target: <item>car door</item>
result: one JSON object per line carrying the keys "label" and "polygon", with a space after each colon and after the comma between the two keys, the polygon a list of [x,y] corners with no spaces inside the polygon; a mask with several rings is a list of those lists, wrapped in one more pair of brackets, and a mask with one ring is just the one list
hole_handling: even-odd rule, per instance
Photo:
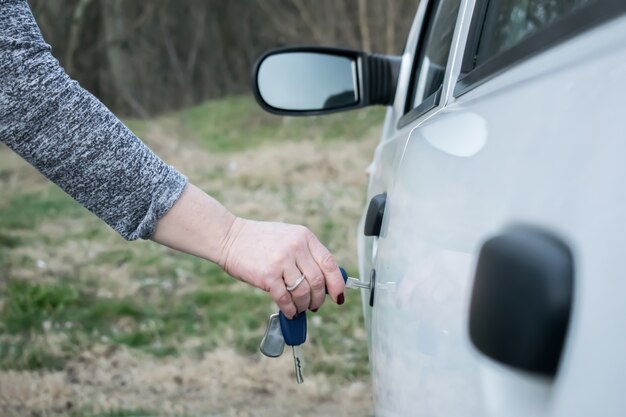
{"label": "car door", "polygon": [[[404,231],[390,228],[396,214],[397,204],[404,200],[403,196],[395,194],[394,184],[399,178],[398,170],[412,131],[436,115],[443,105],[444,81],[461,1],[457,0],[421,1],[402,59],[402,63],[394,105],[388,109],[382,139],[376,151],[370,170],[368,198],[371,203],[362,220],[360,230],[369,236],[359,236],[360,277],[372,284],[373,290],[363,292],[363,300],[366,324],[370,338],[370,355],[377,415],[392,415],[394,411],[408,410],[404,407],[397,408],[397,398],[404,398],[409,386],[403,385],[399,369],[403,365],[391,357],[393,346],[400,335],[394,332],[395,324],[403,321],[402,317],[389,318],[394,314],[388,304],[394,302],[393,291],[394,279],[390,276],[392,264],[401,269],[402,260],[394,254],[392,234],[397,238],[404,236]],[[385,205],[384,201],[394,201],[391,205]],[[382,202],[382,207],[373,207]]]}
{"label": "car door", "polygon": [[[429,117],[415,121],[386,189],[386,205],[373,268],[376,272],[374,309],[371,313],[372,343],[371,350],[376,416],[531,416],[620,415],[626,405],[617,387],[624,386],[624,331],[611,331],[611,316],[625,311],[619,295],[625,287],[615,279],[626,271],[617,247],[623,247],[624,225],[621,214],[626,196],[616,180],[625,174],[622,111],[620,88],[626,69],[624,2],[614,1],[529,2],[492,0],[462,3],[439,104]],[[505,272],[483,272],[489,256],[500,257],[490,265],[505,265]],[[470,325],[474,313],[489,326],[482,334]],[[555,301],[540,291],[556,289],[558,310],[542,307]],[[557,286],[532,286],[532,279],[546,277]],[[513,292],[501,283],[513,282],[519,274],[525,279]],[[495,297],[476,283],[499,289]],[[559,253],[545,257],[548,245]],[[484,304],[500,300],[497,310]],[[556,258],[564,267],[551,269]],[[497,349],[515,349],[515,354]]]}

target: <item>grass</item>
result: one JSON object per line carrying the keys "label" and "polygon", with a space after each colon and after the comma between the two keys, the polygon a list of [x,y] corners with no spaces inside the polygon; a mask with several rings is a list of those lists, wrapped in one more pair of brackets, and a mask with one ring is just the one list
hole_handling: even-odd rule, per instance
{"label": "grass", "polygon": [[157,415],[154,411],[145,410],[141,409],[118,409],[105,412],[100,412],[88,409],[81,409],[83,410],[74,411],[62,417],[147,417]]}
{"label": "grass", "polygon": [[[354,112],[340,113],[324,116],[302,117],[280,117],[266,113],[252,100],[246,96],[234,96],[219,100],[210,101],[192,108],[164,117],[164,121],[181,126],[183,134],[199,139],[206,149],[213,152],[230,152],[256,147],[267,142],[312,140],[335,141],[358,140],[367,134],[373,125],[382,123],[384,114],[381,108],[371,107]],[[146,127],[141,121],[131,120],[129,126],[138,133],[146,132]]]}
{"label": "grass", "polygon": [[43,220],[52,220],[56,217],[62,216],[65,217],[80,216],[86,214],[88,211],[77,204],[57,187],[49,187],[43,192],[28,193],[30,192],[21,193],[11,196],[5,204],[4,208],[0,209],[0,230],[5,231],[19,229],[31,229],[35,227]]}
{"label": "grass", "polygon": [[[101,298],[85,289],[67,283],[43,284],[15,281],[8,283],[1,296],[6,300],[0,320],[0,328],[4,335],[19,336],[17,346],[13,351],[5,342],[5,353],[0,360],[0,367],[6,369],[36,369],[37,364],[46,365],[46,360],[33,360],[32,355],[39,356],[38,346],[33,353],[24,351],[27,346],[23,343],[36,335],[64,334],[70,340],[79,340],[81,335],[88,335],[88,340],[95,343],[104,339],[114,344],[122,344],[160,356],[178,353],[177,346],[182,339],[191,336],[202,337],[204,341],[203,349],[211,349],[224,344],[233,344],[249,355],[257,349],[262,327],[272,308],[266,294],[255,291],[233,291],[231,286],[214,289],[205,288],[180,296],[159,291],[157,297],[150,293],[138,293],[132,297],[118,298]],[[71,357],[86,346],[69,344],[63,348],[66,357]],[[60,361],[51,361],[53,369],[58,369]],[[239,329],[229,336],[230,329]]]}
{"label": "grass", "polygon": [[0,354],[3,358],[3,362],[0,369],[37,370],[59,370],[63,369],[67,358],[61,354],[51,352],[48,346],[40,344],[28,337],[24,337],[13,341],[6,341],[0,342]]}
{"label": "grass", "polygon": [[[233,347],[244,357],[256,355],[268,315],[277,310],[269,295],[233,280],[212,263],[173,251],[150,242],[126,242],[54,185],[27,178],[38,176],[8,150],[0,149],[0,175],[4,194],[0,207],[0,370],[49,372],[61,370],[94,345],[121,346],[149,357],[162,358],[194,355],[224,347]],[[172,140],[192,149],[192,157],[174,164],[198,163],[193,158],[219,153],[218,161],[248,160],[247,152],[253,147],[259,168],[243,166],[251,171],[232,175],[222,165],[194,171],[193,183],[201,183],[228,201],[242,215],[286,220],[307,224],[331,250],[342,252],[359,218],[366,179],[355,190],[354,179],[339,181],[356,169],[345,163],[371,154],[371,150],[359,151],[361,138],[382,122],[383,110],[370,109],[322,118],[280,118],[262,113],[249,97],[233,97],[211,102],[151,121],[130,120],[129,126],[153,145]],[[309,369],[342,382],[367,375],[367,342],[363,328],[358,293],[348,293],[344,307],[327,303],[317,314],[309,313],[309,341],[304,347]],[[315,166],[299,177],[278,163],[269,168],[262,155],[273,161],[272,152],[300,152],[298,147],[306,144],[328,153],[318,161],[329,166],[318,172]],[[133,408],[102,414],[87,409],[68,414],[72,416],[136,416],[150,414]],[[341,259],[344,267],[354,270],[354,249]],[[166,159],[176,161],[178,151],[165,149]],[[292,153],[281,156],[288,162],[301,156]],[[303,166],[295,164],[291,169],[300,172]],[[169,133],[153,137],[155,130]],[[27,179],[13,187],[16,178]],[[358,169],[366,167],[365,158]]]}

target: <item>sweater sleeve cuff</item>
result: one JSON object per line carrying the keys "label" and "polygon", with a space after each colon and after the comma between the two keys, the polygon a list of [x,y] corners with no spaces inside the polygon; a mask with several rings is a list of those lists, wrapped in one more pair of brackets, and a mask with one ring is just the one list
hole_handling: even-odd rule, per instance
{"label": "sweater sleeve cuff", "polygon": [[161,181],[156,187],[152,195],[152,201],[144,217],[136,229],[129,236],[124,236],[127,240],[146,239],[150,239],[154,234],[158,220],[164,216],[177,202],[188,184],[188,179],[174,168],[168,165]]}

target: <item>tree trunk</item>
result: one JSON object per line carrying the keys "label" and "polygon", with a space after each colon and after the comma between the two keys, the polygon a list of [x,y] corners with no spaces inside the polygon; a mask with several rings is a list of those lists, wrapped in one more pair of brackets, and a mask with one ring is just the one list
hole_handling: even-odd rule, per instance
{"label": "tree trunk", "polygon": [[91,2],[91,0],[80,0],[74,9],[72,17],[67,45],[68,45],[65,54],[64,66],[66,71],[70,74],[72,74],[74,70],[74,63],[73,59],[79,45],[82,26],[85,11]]}
{"label": "tree trunk", "polygon": [[367,7],[367,0],[358,0],[358,14],[359,26],[361,38],[361,49],[366,52],[372,52],[371,41],[369,29],[369,25]]}
{"label": "tree trunk", "polygon": [[[134,84],[135,86],[134,71],[130,59],[123,47],[123,42],[111,44],[106,50],[106,54],[112,83],[119,96],[125,104],[129,106],[134,113],[141,117],[148,117],[147,112],[135,97]],[[123,0],[108,0],[101,2],[103,10],[102,16],[104,32],[107,39],[113,39],[120,34],[125,33],[124,8],[122,4]]]}

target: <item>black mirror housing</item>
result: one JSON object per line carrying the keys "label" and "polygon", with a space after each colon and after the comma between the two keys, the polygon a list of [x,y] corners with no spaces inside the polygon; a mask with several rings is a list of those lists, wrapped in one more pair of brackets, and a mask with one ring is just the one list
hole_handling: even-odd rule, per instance
{"label": "black mirror housing", "polygon": [[271,50],[262,55],[255,64],[252,75],[252,85],[254,97],[263,109],[273,114],[293,116],[319,115],[351,110],[373,105],[389,105],[393,104],[399,74],[401,58],[397,56],[377,55],[354,50],[319,46],[299,46]]}

